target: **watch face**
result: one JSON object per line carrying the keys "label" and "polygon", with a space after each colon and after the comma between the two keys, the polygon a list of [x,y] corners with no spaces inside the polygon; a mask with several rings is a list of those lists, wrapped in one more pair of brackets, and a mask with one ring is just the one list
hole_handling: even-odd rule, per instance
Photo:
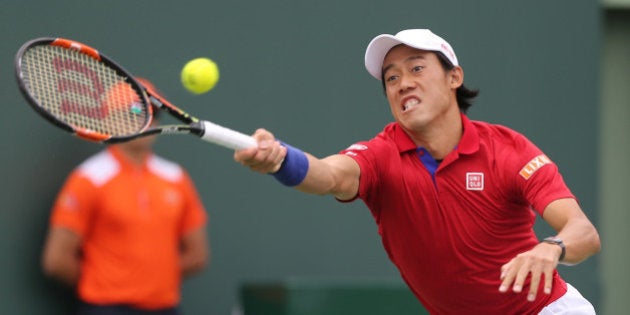
{"label": "watch face", "polygon": [[548,243],[557,244],[561,244],[563,243],[561,239],[556,238],[552,237],[547,237],[549,238],[545,238],[543,241]]}

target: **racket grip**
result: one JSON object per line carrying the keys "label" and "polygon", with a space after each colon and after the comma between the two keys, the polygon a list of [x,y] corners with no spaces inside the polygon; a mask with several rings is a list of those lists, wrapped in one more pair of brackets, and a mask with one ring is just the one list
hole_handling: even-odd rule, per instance
{"label": "racket grip", "polygon": [[203,140],[228,148],[236,150],[239,150],[257,146],[257,142],[253,137],[244,134],[208,121],[199,121],[203,127],[203,130],[200,136]]}

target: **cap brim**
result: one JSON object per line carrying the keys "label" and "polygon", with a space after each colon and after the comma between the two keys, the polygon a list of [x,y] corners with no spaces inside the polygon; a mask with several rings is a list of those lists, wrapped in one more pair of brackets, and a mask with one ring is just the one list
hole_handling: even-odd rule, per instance
{"label": "cap brim", "polygon": [[382,78],[382,71],[383,61],[385,57],[391,48],[400,44],[407,44],[392,35],[387,34],[383,34],[374,38],[369,44],[366,50],[365,57],[365,66],[367,70],[371,75],[379,80],[383,79]]}

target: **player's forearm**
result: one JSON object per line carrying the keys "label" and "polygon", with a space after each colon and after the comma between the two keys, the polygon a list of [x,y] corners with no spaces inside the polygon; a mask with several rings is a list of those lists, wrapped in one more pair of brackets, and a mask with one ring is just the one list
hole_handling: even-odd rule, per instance
{"label": "player's forearm", "polygon": [[544,209],[543,218],[557,233],[556,238],[561,240],[565,248],[565,253],[561,263],[569,265],[576,264],[599,252],[601,246],[599,236],[595,227],[584,213],[580,206],[574,198],[562,198],[552,202]]}
{"label": "player's forearm", "polygon": [[350,158],[339,155],[334,155],[320,160],[310,154],[306,154],[309,162],[309,169],[302,183],[296,186],[296,189],[308,193],[322,195],[332,195],[342,200],[350,199],[356,195],[358,180],[354,181],[350,171],[348,173],[348,168],[345,160]]}
{"label": "player's forearm", "polygon": [[572,265],[577,264],[600,251],[601,247],[600,239],[597,231],[591,223],[587,220],[580,220],[578,221],[569,223],[558,233],[557,237],[562,240],[565,246],[565,257],[561,263],[563,264]]}
{"label": "player's forearm", "polygon": [[334,178],[324,163],[306,152],[308,160],[308,168],[305,178],[295,188],[298,190],[306,193],[322,195],[333,193],[335,186]]}

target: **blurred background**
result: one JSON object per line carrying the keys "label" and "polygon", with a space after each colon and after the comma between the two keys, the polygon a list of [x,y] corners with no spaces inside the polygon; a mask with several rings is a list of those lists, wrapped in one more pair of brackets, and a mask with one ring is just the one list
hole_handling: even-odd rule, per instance
{"label": "blurred background", "polygon": [[[465,71],[467,86],[481,89],[481,95],[468,113],[471,118],[510,126],[528,136],[559,165],[565,179],[600,232],[603,244],[602,253],[575,267],[560,266],[561,275],[593,302],[599,314],[624,314],[630,307],[630,273],[627,269],[630,214],[627,210],[630,146],[630,88],[630,0],[535,0],[514,2],[499,0],[469,1],[368,0],[166,1],[133,0],[87,1],[3,0],[0,4],[0,94],[2,98],[0,165],[1,169],[0,250],[0,314],[70,314],[72,307],[72,292],[43,277],[39,262],[51,204],[70,169],[102,146],[71,137],[40,119],[21,96],[14,79],[14,54],[25,41],[38,37],[65,37],[92,45],[136,75],[149,78],[172,102],[199,116],[249,134],[259,127],[267,128],[285,141],[321,157],[334,153],[357,141],[372,138],[392,118],[379,82],[370,77],[363,67],[364,48],[375,35],[411,28],[429,28],[452,44]],[[233,162],[231,151],[202,142],[190,136],[164,136],[157,142],[158,153],[187,167],[197,185],[210,216],[211,265],[201,274],[184,282],[182,307],[185,314],[229,314],[241,309],[241,288],[247,284],[282,283],[306,279],[346,283],[367,282],[403,284],[380,244],[376,226],[367,208],[360,202],[342,204],[329,197],[304,195],[275,183],[272,177],[255,174]],[[187,60],[202,56],[214,59],[221,69],[221,80],[211,92],[197,97],[182,89],[178,73]],[[540,222],[536,227],[542,238],[551,232]]]}

